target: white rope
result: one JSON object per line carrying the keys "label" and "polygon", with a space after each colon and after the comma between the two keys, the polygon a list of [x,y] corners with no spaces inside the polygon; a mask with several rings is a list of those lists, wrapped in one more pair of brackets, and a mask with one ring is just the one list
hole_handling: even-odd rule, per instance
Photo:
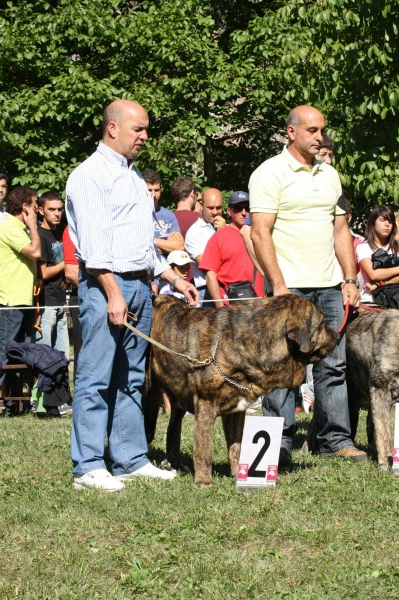
{"label": "white rope", "polygon": [[4,306],[0,307],[0,311],[3,310],[36,310],[41,309],[39,310],[50,309],[62,309],[79,308],[79,306],[77,305],[64,305],[60,306],[15,306],[17,307],[11,306]]}

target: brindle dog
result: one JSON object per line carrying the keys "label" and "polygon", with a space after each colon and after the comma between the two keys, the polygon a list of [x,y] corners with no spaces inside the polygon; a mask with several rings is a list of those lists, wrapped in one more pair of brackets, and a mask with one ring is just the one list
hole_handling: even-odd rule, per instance
{"label": "brindle dog", "polygon": [[212,481],[212,447],[214,423],[217,416],[222,418],[232,476],[236,475],[239,458],[246,408],[260,396],[278,388],[294,388],[303,381],[306,364],[324,358],[335,346],[337,334],[324,325],[322,311],[309,301],[294,295],[286,295],[270,299],[266,298],[219,309],[191,309],[183,302],[171,296],[157,296],[154,305],[151,337],[171,349],[202,361],[214,355],[215,360],[207,366],[197,367],[184,358],[170,354],[152,345],[150,352],[150,362],[147,380],[147,393],[142,402],[148,443],[153,440],[160,401],[159,385],[166,391],[170,399],[172,409],[167,435],[167,460],[174,469],[182,469],[180,445],[182,419],[187,411],[195,414],[194,439],[194,458],[195,484],[208,486]]}
{"label": "brindle dog", "polygon": [[[399,340],[399,311],[390,309],[379,312],[360,309],[359,314],[348,326],[346,332],[347,373],[348,383],[353,382],[361,393],[369,400],[369,411],[367,421],[367,430],[369,449],[372,453],[375,444],[377,454],[379,471],[387,471],[392,460],[393,443],[390,420],[391,411],[393,404],[399,401],[399,366],[398,362]],[[310,451],[317,452],[318,448],[316,436],[318,430],[317,421],[317,406],[309,428],[308,447]],[[348,384],[350,409],[352,413],[351,417],[352,433],[354,438],[357,421],[358,406],[353,406],[357,399],[350,393]]]}

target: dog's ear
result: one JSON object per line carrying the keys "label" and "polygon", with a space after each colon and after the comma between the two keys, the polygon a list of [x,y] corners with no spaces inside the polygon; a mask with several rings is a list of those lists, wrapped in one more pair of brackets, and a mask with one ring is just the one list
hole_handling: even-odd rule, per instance
{"label": "dog's ear", "polygon": [[305,354],[310,353],[312,349],[311,338],[311,332],[309,326],[300,326],[297,320],[292,320],[287,325],[287,339],[293,341],[298,345],[300,352]]}

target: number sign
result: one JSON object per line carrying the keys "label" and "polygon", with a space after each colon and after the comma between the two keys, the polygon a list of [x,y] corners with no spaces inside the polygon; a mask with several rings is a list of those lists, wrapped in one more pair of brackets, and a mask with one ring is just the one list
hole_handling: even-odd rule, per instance
{"label": "number sign", "polygon": [[284,418],[280,417],[272,417],[252,416],[245,419],[240,458],[238,469],[236,487],[239,488],[251,488],[265,486],[275,485],[277,477],[279,456]]}

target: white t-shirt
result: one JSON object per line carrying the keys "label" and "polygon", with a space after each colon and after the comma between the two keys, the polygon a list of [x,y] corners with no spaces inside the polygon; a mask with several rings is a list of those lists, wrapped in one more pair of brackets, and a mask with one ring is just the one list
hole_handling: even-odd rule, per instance
{"label": "white t-shirt", "polygon": [[[196,257],[203,254],[208,241],[214,234],[216,230],[214,228],[210,223],[206,223],[203,219],[198,219],[187,231],[185,239],[185,247],[191,259],[195,260]],[[194,283],[197,288],[202,287],[206,285],[206,276],[205,272],[199,269],[197,263],[193,264],[194,272]]]}
{"label": "white t-shirt", "polygon": [[[375,251],[376,250],[371,249],[367,241],[364,241],[356,247],[356,256],[359,263],[361,272],[363,278],[364,286],[371,281],[364,269],[362,268],[361,261],[366,258],[370,258]],[[375,303],[372,293],[363,287],[361,290],[361,303]],[[393,254],[392,250],[387,247],[383,247],[389,254]]]}

